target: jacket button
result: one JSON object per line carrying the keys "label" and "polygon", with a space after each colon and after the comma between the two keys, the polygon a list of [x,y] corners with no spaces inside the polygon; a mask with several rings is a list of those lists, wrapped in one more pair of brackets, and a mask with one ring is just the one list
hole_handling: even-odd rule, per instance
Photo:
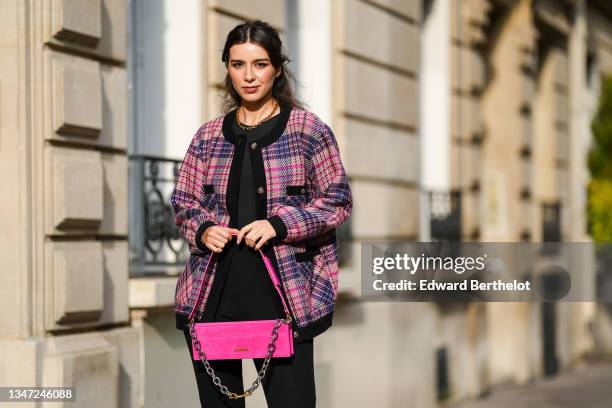
{"label": "jacket button", "polygon": [[251,145],[251,149],[254,149],[252,150],[256,149],[257,145],[256,141],[255,143],[254,141]]}
{"label": "jacket button", "polygon": [[306,190],[304,189],[306,188],[303,188],[300,190],[302,194],[304,194]]}
{"label": "jacket button", "polygon": [[260,187],[258,187],[257,191],[259,194],[263,194],[264,193],[264,189],[261,185]]}

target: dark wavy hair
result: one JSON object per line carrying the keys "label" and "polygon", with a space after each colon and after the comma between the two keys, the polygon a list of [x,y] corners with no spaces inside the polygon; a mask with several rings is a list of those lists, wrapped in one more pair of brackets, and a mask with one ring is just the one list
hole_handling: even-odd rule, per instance
{"label": "dark wavy hair", "polygon": [[[229,49],[235,44],[240,44],[248,42],[254,43],[260,46],[266,50],[268,54],[272,64],[276,69],[281,68],[281,74],[275,80],[272,89],[273,96],[281,103],[286,103],[293,107],[304,109],[303,104],[299,101],[295,95],[294,88],[296,82],[294,76],[286,65],[290,60],[285,53],[277,30],[266,23],[258,19],[247,21],[238,25],[228,33],[224,47],[221,59],[227,69],[229,61]],[[228,72],[224,81],[222,99],[223,97],[222,108],[223,115],[236,108],[241,105],[241,98],[232,85],[231,79]]]}

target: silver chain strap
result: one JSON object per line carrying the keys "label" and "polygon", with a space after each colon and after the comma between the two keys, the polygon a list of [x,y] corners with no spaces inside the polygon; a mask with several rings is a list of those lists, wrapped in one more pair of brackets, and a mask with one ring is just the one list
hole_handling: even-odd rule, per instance
{"label": "silver chain strap", "polygon": [[278,332],[281,324],[288,321],[281,319],[276,319],[274,327],[271,334],[271,340],[268,346],[268,351],[263,364],[258,373],[257,377],[249,388],[244,393],[240,394],[230,391],[225,385],[221,384],[220,378],[215,374],[214,370],[206,358],[205,354],[202,349],[200,342],[195,331],[194,323],[192,321],[189,326],[191,336],[194,341],[195,347],[206,370],[213,380],[213,383],[219,388],[222,393],[232,399],[237,399],[249,396],[258,388],[265,375],[273,353],[276,347],[275,343],[278,337]]}

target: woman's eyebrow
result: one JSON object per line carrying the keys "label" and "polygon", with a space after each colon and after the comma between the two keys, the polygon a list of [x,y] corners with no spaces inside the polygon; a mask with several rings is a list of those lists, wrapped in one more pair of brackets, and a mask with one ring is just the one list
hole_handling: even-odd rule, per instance
{"label": "woman's eyebrow", "polygon": [[[258,58],[260,59],[256,59],[252,62],[259,62],[263,61],[265,62],[270,61],[269,58]],[[237,59],[232,59],[231,58],[230,63],[235,62],[244,62],[243,60]]]}

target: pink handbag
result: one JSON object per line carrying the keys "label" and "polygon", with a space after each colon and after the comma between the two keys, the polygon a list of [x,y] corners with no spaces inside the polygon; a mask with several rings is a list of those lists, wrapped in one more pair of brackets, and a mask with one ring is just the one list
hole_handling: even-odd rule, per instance
{"label": "pink handbag", "polygon": [[[225,322],[194,323],[195,312],[199,303],[204,283],[201,284],[195,305],[189,317],[189,328],[192,340],[193,359],[202,361],[208,374],[212,377],[215,385],[226,395],[231,399],[243,398],[250,395],[257,388],[264,377],[271,358],[276,357],[291,357],[294,353],[293,342],[292,319],[287,305],[280,289],[280,282],[269,258],[259,249],[267,270],[275,288],[282,301],[286,319]],[[246,359],[249,358],[266,358],[252,386],[240,395],[228,390],[226,386],[222,385],[208,361],[213,360],[236,359]],[[209,258],[204,271],[203,278],[208,270],[212,259],[217,254],[213,252]],[[233,231],[231,235],[237,235]]]}

